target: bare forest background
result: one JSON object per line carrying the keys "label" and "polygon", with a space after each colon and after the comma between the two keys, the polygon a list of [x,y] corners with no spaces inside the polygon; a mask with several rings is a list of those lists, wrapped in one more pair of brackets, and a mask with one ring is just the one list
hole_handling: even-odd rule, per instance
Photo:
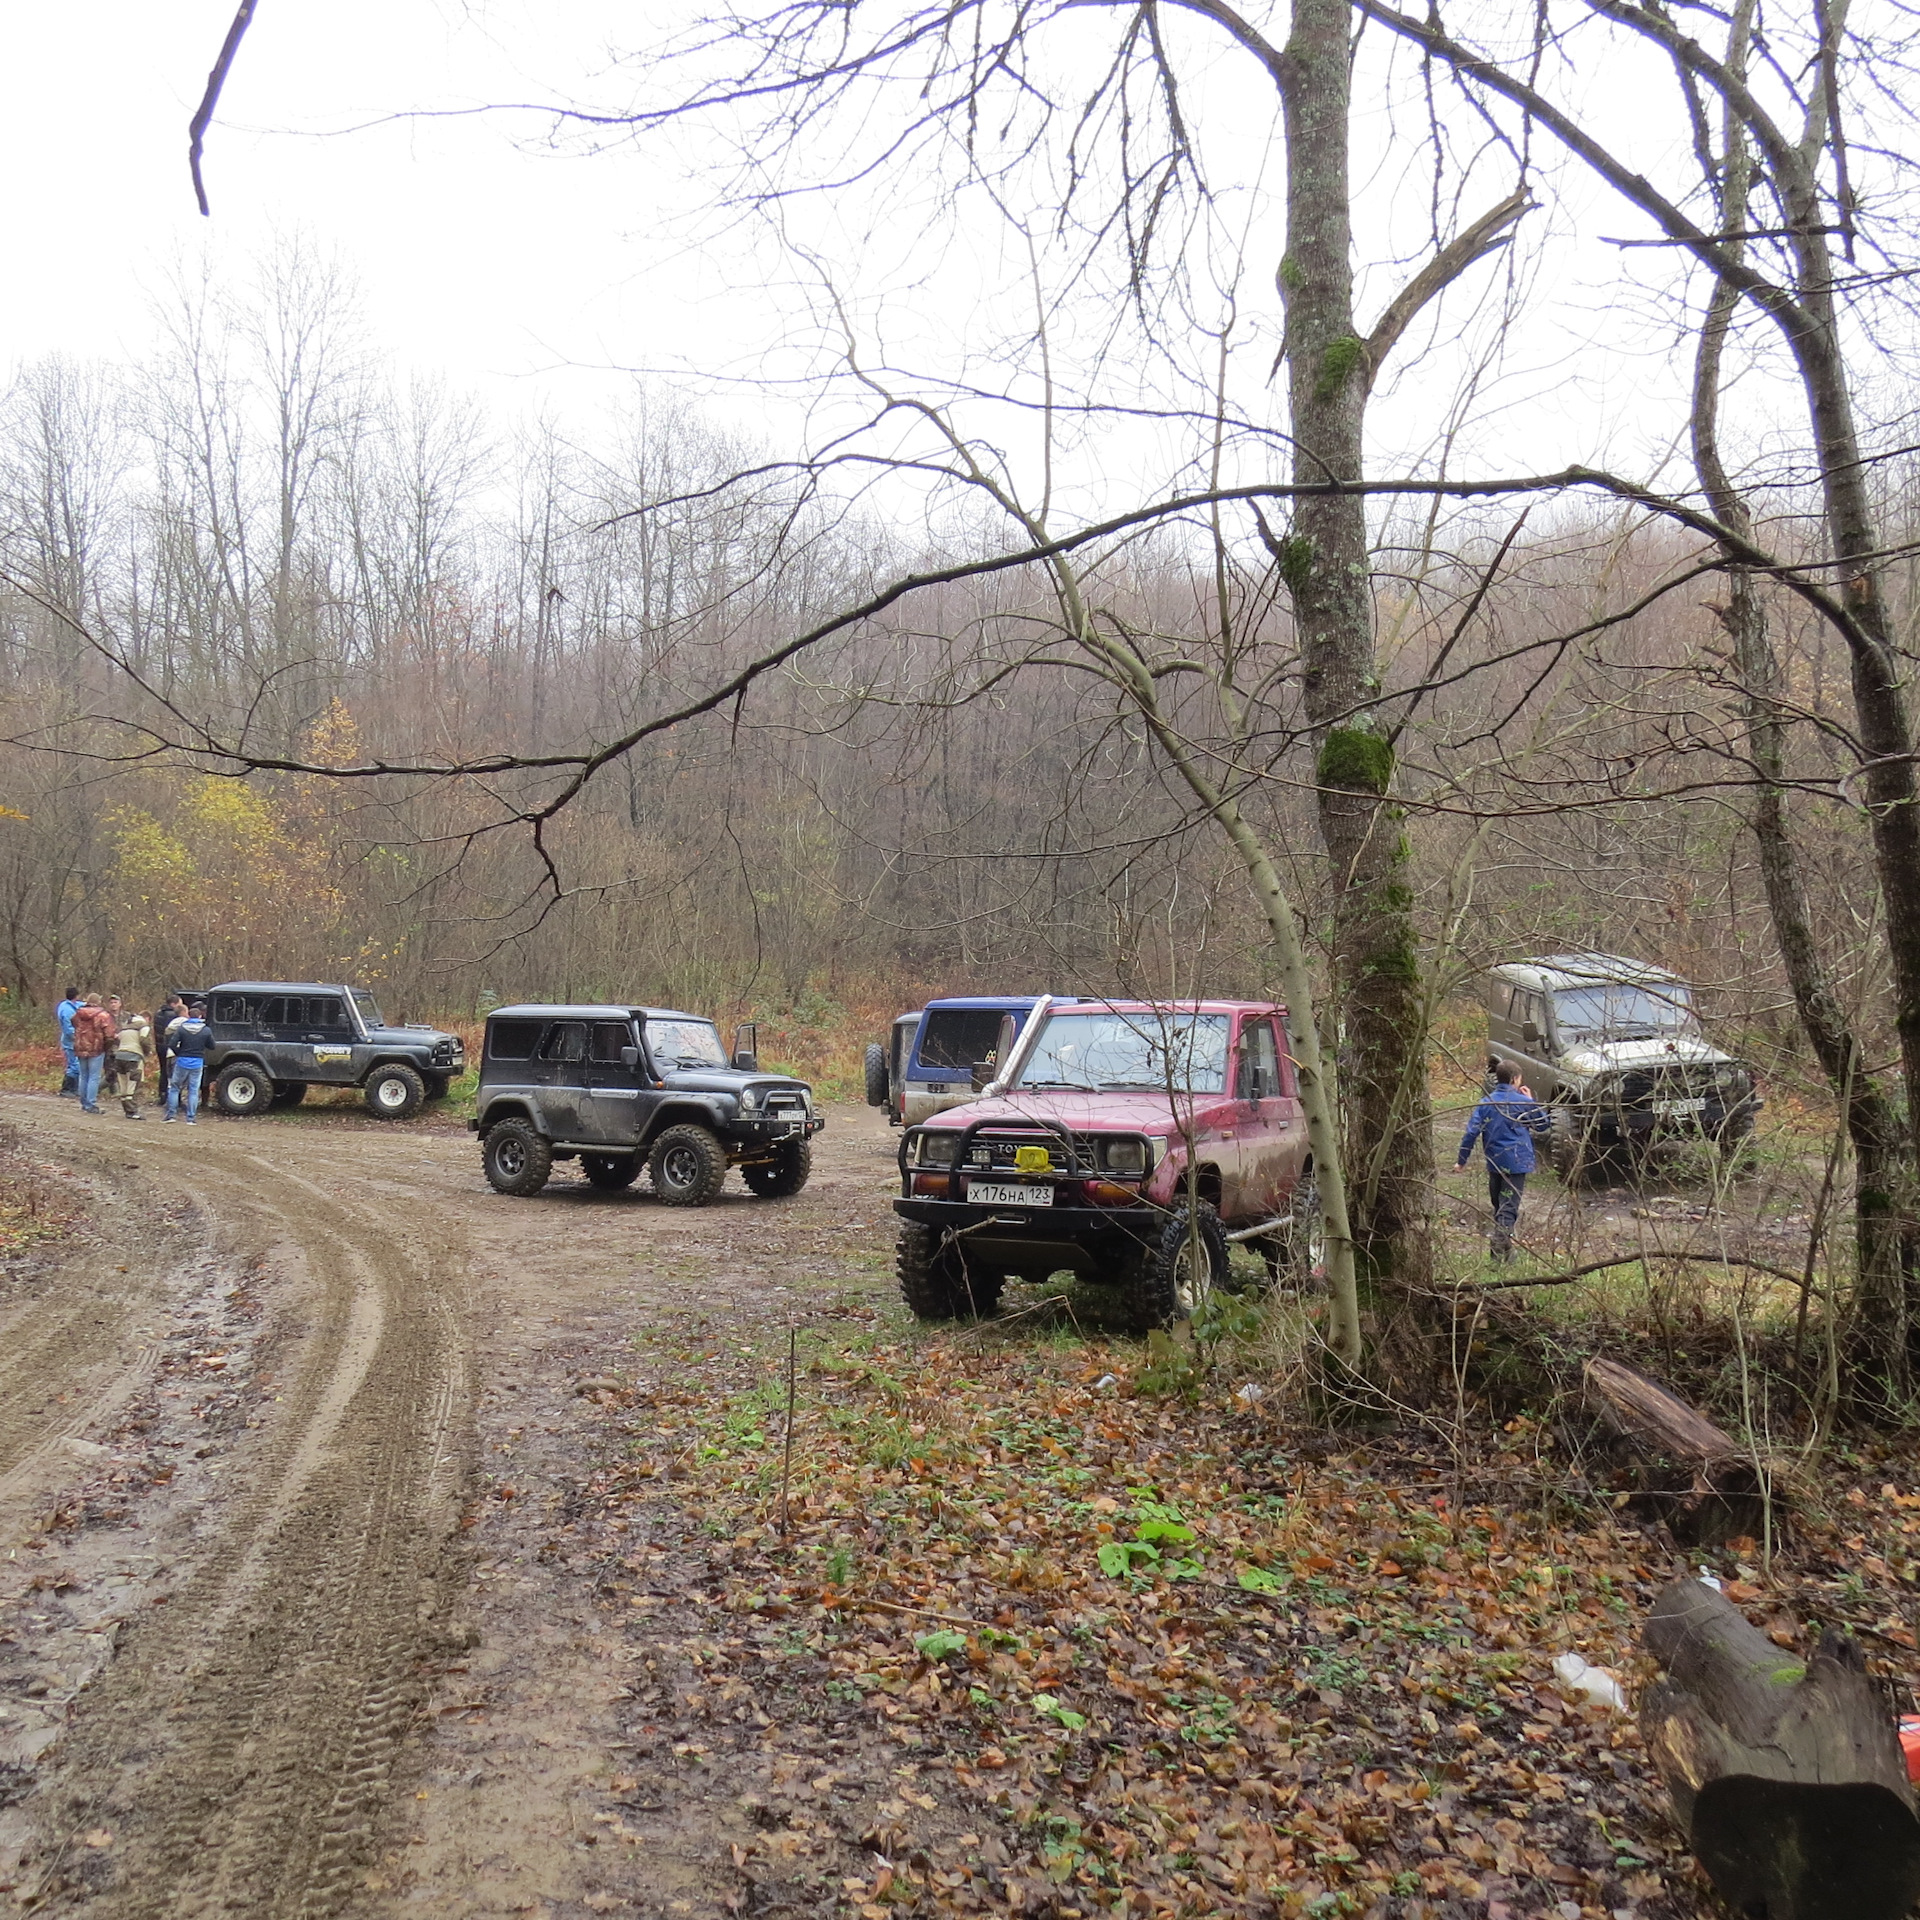
{"label": "bare forest background", "polygon": [[[136,365],[45,361],[16,371],[0,404],[0,669],[11,753],[0,779],[0,963],[13,1007],[41,1007],[70,982],[134,994],[241,976],[364,978],[410,1014],[469,1015],[502,998],[625,995],[822,1023],[947,990],[1271,993],[1267,942],[1239,866],[1104,683],[1030,658],[1046,609],[1016,577],[939,586],[770,677],[745,701],[639,745],[534,837],[515,816],[543,798],[542,775],[347,782],[194,769],[141,743],[156,701],[260,758],[353,765],[571,752],[618,736],[679,691],[709,687],[880,580],[990,553],[992,529],[959,526],[930,551],[774,472],[740,486],[766,455],[655,386],[586,437],[548,421],[491,419],[456,391],[385,368],[366,350],[341,276],[292,243],[236,293],[182,278],[163,307],[165,350]],[[1694,577],[1699,546],[1621,506],[1563,500],[1530,510],[1380,511],[1377,592],[1386,689],[1426,687],[1400,746],[1417,888],[1443,998],[1481,965],[1532,951],[1590,946],[1656,959],[1698,982],[1709,1017],[1777,1074],[1804,1064],[1756,873],[1733,673],[1712,580]],[[1153,631],[1203,630],[1221,592],[1275,670],[1245,803],[1289,863],[1310,930],[1324,918],[1327,883],[1313,832],[1314,749],[1290,694],[1291,613],[1258,564],[1221,579],[1207,529],[1175,521],[1105,560],[1105,587]],[[1865,838],[1846,793],[1846,659],[1824,622],[1784,602],[1808,882],[1834,974],[1868,1027],[1883,1026]],[[1880,470],[1889,528],[1912,528],[1910,473],[1896,460]],[[1791,552],[1800,501],[1770,502],[1775,547]],[[1215,722],[1194,693],[1182,722],[1198,738]]]}

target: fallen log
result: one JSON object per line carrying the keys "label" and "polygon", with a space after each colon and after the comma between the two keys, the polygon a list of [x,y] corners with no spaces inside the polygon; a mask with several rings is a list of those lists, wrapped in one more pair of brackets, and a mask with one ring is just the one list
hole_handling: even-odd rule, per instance
{"label": "fallen log", "polygon": [[1663,1521],[1682,1546],[1712,1545],[1761,1533],[1766,1520],[1765,1493],[1755,1466],[1736,1441],[1701,1413],[1644,1376],[1619,1363],[1602,1358],[1589,1361],[1584,1371],[1585,1397],[1606,1428],[1632,1457],[1637,1471],[1636,1505]]}
{"label": "fallen log", "polygon": [[1829,1631],[1807,1664],[1776,1646],[1721,1594],[1698,1580],[1682,1579],[1661,1593],[1644,1628],[1645,1644],[1668,1671],[1643,1697],[1640,1719],[1645,1744],[1671,1794],[1679,1822],[1698,1860],[1730,1908],[1751,1920],[1900,1920],[1920,1896],[1920,1825],[1894,1720],[1851,1638]]}

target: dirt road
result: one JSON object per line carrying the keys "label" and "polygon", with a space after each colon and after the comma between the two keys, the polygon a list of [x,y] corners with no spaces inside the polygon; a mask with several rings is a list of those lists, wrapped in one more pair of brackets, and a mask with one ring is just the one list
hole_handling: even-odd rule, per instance
{"label": "dirt road", "polygon": [[[15,1275],[0,1297],[0,1890],[41,1911],[316,1916],[385,1901],[382,1862],[410,1841],[407,1913],[564,1910],[581,1891],[569,1796],[604,1762],[591,1737],[596,1706],[619,1691],[584,1622],[516,1531],[563,1499],[578,1462],[571,1398],[581,1375],[619,1365],[635,1327],[664,1314],[764,1321],[792,1288],[879,1284],[888,1142],[863,1111],[835,1114],[812,1186],[791,1203],[758,1203],[737,1189],[699,1213],[662,1209],[644,1192],[601,1195],[563,1173],[538,1201],[503,1201],[486,1190],[467,1134],[379,1128],[328,1112],[194,1127],[82,1117],[67,1102],[14,1095],[0,1105],[37,1160],[69,1173],[91,1208],[87,1228],[62,1259]],[[465,1768],[466,1798],[454,1814],[436,1808],[430,1724],[485,1673],[490,1764]]]}

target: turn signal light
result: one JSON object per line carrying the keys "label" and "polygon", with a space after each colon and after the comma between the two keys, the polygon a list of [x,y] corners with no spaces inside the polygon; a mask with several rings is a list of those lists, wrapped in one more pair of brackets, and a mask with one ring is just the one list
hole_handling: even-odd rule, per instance
{"label": "turn signal light", "polygon": [[1084,1183],[1084,1195],[1088,1204],[1103,1206],[1123,1206],[1140,1204],[1141,1196],[1137,1188],[1103,1180],[1089,1180]]}
{"label": "turn signal light", "polygon": [[945,1173],[915,1173],[912,1182],[912,1193],[916,1196],[945,1199],[950,1196],[951,1176]]}

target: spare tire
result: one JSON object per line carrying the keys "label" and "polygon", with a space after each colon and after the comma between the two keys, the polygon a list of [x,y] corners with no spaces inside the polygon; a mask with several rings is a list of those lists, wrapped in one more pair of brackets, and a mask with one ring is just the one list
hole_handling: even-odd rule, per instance
{"label": "spare tire", "polygon": [[865,1099],[869,1107],[882,1108],[888,1104],[890,1090],[887,1051],[881,1043],[869,1043],[865,1051]]}

